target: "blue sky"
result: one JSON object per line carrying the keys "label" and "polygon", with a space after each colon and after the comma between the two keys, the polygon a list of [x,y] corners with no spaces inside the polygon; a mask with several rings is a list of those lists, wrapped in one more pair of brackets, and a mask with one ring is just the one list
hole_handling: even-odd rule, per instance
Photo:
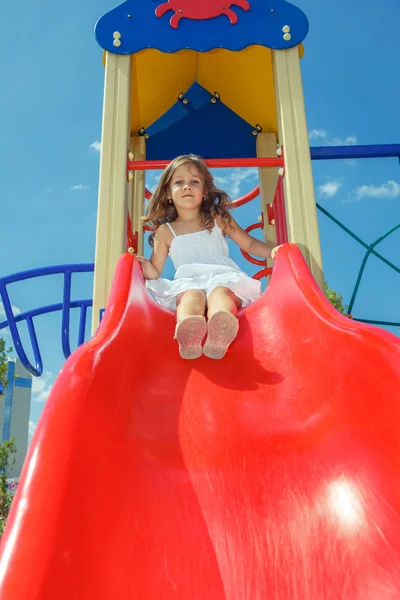
{"label": "blue sky", "polygon": [[[104,74],[101,50],[94,40],[93,27],[97,19],[115,5],[111,0],[71,0],[62,6],[49,0],[33,0],[22,5],[8,2],[1,7],[1,21],[6,24],[0,40],[3,83],[0,98],[0,159],[2,223],[0,242],[0,274],[4,275],[45,265],[92,262],[94,257],[98,173]],[[298,0],[296,4],[305,12],[310,22],[310,32],[305,41],[306,54],[302,62],[303,81],[311,145],[400,143],[400,123],[398,107],[400,88],[398,69],[400,54],[396,31],[392,26],[400,17],[399,0],[381,0],[379,6],[362,0],[326,2],[319,0]],[[395,158],[371,160],[313,162],[317,201],[369,244],[400,221],[400,166]],[[363,250],[323,216],[319,215],[321,239],[326,279],[348,302],[363,255]],[[357,317],[399,321],[400,276],[371,257],[353,313]],[[37,328],[45,365],[45,376],[35,381],[31,415],[31,431],[37,422],[52,383],[63,363],[61,350],[59,316],[37,319]],[[17,311],[61,301],[61,278],[49,279],[43,282],[21,284],[10,288],[12,302]],[[218,171],[222,183],[233,196],[244,194],[256,185],[254,172]],[[399,266],[400,231],[378,247],[387,258]],[[74,298],[91,297],[91,277],[81,276],[73,283]],[[255,204],[234,214],[244,226],[252,223],[260,212]]]}

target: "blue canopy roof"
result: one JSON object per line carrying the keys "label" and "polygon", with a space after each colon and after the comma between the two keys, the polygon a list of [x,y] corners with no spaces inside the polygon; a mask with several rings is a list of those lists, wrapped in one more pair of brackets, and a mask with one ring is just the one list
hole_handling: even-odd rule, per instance
{"label": "blue canopy roof", "polygon": [[[189,49],[199,52],[205,52],[217,48],[221,48],[237,51],[253,45],[259,45],[278,50],[293,47],[301,43],[307,35],[309,27],[307,18],[301,10],[285,0],[202,0],[199,8],[199,0],[170,0],[166,3],[161,0],[127,0],[100,18],[95,27],[96,40],[103,49],[116,54],[133,54],[147,48],[152,48],[168,53]],[[206,10],[210,11],[205,15]]]}

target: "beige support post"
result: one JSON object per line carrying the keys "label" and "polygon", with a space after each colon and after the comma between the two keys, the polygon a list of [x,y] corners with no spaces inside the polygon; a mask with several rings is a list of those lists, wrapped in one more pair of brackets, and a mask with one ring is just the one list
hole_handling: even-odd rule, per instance
{"label": "beige support post", "polygon": [[303,93],[300,65],[299,51],[298,46],[290,49],[273,52],[276,98],[279,128],[279,140],[283,147],[285,162],[285,174],[284,178],[286,210],[287,216],[289,241],[298,245],[302,252],[320,288],[324,290],[324,281],[314,188]]}
{"label": "beige support post", "polygon": [[127,201],[127,180],[126,175],[127,153],[129,145],[129,136],[131,57],[127,56],[117,55],[107,52],[106,57],[104,98],[102,132],[102,147],[101,151],[98,202],[93,301],[92,326],[92,334],[98,327],[100,310],[105,307],[110,292],[116,264],[121,254],[125,251],[126,235]]}
{"label": "beige support post", "polygon": [[[260,190],[260,199],[261,209],[264,215],[264,225],[263,232],[264,240],[275,247],[276,244],[276,233],[274,224],[268,224],[267,204],[272,204],[274,198],[278,177],[278,168],[262,167],[258,169]],[[276,135],[273,133],[259,133],[257,137],[257,157],[262,158],[276,158]],[[267,261],[267,266],[271,266],[273,261]]]}
{"label": "beige support post", "polygon": [[[128,206],[131,217],[133,231],[138,231],[138,246],[137,253],[143,256],[144,244],[144,237],[142,217],[144,213],[145,185],[145,171],[134,171],[132,180],[129,185],[129,195]],[[130,151],[133,155],[133,160],[139,161],[146,160],[146,146],[144,136],[131,136],[130,145]]]}

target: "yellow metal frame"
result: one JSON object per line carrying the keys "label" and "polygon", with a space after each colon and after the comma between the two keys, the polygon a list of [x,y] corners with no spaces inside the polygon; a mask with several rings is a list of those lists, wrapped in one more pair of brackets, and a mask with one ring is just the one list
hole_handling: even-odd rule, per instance
{"label": "yellow metal frame", "polygon": [[92,333],[96,331],[99,321],[99,313],[106,305],[110,291],[117,261],[125,249],[126,241],[126,229],[128,198],[128,187],[126,173],[127,152],[129,145],[129,133],[131,57],[107,53],[106,61],[104,100],[102,130],[102,144],[100,165],[98,205],[96,240],[92,322]]}
{"label": "yellow metal frame", "polygon": [[324,281],[316,205],[306,118],[298,48],[294,48],[282,51],[273,51],[274,61],[275,85],[277,98],[279,129],[279,141],[284,147],[285,170],[284,185],[289,241],[297,244],[303,253],[313,275],[321,289],[324,290]]}
{"label": "yellow metal frame", "polygon": [[[264,240],[272,245],[276,245],[276,236],[275,225],[268,223],[267,205],[273,203],[278,180],[278,168],[264,167],[260,167],[258,171],[260,191],[260,198],[261,210],[264,215],[264,229],[263,227]],[[277,142],[275,133],[259,133],[257,137],[257,157],[262,158],[276,158]],[[268,261],[268,266],[272,266],[272,261]]]}
{"label": "yellow metal frame", "polygon": [[[133,232],[137,232],[137,253],[143,256],[144,248],[144,234],[142,217],[144,213],[145,193],[145,172],[142,170],[135,170],[132,179],[129,184],[128,201],[128,207],[131,218]],[[146,160],[146,151],[145,138],[142,136],[131,136],[130,145],[130,151],[133,156],[133,160],[139,161]]]}

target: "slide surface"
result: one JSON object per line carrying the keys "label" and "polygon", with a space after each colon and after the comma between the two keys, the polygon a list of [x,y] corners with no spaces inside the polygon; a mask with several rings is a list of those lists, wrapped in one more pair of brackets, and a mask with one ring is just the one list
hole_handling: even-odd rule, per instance
{"label": "slide surface", "polygon": [[157,306],[144,289],[138,262],[127,254],[119,262],[108,307],[97,335],[69,358],[54,385],[32,442],[2,544],[0,566],[0,600],[399,600],[400,594],[400,344],[397,338],[376,328],[361,325],[337,313],[318,290],[297,247],[286,245],[279,251],[270,287],[257,302],[241,312],[239,334],[224,360],[181,361],[173,336],[175,315]]}

